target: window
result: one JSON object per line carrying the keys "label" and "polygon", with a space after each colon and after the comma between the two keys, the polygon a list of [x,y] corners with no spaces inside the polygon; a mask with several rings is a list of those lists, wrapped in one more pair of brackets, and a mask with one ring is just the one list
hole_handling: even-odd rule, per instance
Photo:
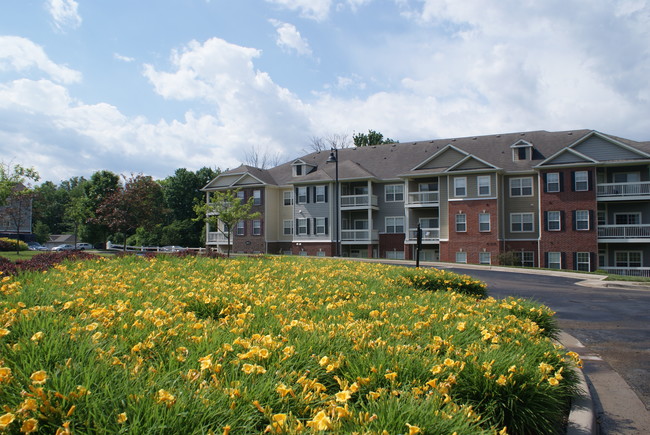
{"label": "window", "polygon": [[404,233],[404,217],[386,217],[385,221],[386,225],[386,233]]}
{"label": "window", "polygon": [[546,229],[549,231],[561,231],[562,227],[561,222],[562,213],[559,211],[547,211],[546,214]]}
{"label": "window", "polygon": [[286,206],[290,206],[293,205],[293,196],[292,191],[284,191],[283,194],[284,205]]}
{"label": "window", "polygon": [[292,235],[293,233],[293,221],[289,219],[290,220],[283,220],[283,234],[286,235]]}
{"label": "window", "polygon": [[420,225],[422,229],[438,229],[439,227],[439,219],[437,218],[420,218],[419,221]]}
{"label": "window", "polygon": [[237,227],[236,234],[240,236],[246,235],[245,234],[245,222],[243,221],[241,221],[237,223]]}
{"label": "window", "polygon": [[637,225],[641,223],[641,213],[615,213],[614,217],[616,225]]}
{"label": "window", "polygon": [[323,203],[327,202],[326,186],[316,186],[315,189],[315,202],[318,203]]}
{"label": "window", "polygon": [[547,255],[547,267],[551,269],[561,269],[562,267],[562,256],[561,252],[548,252]]}
{"label": "window", "polygon": [[294,164],[293,168],[294,176],[301,176],[303,172],[303,165],[299,164]]}
{"label": "window", "polygon": [[316,235],[323,235],[327,234],[327,218],[322,217],[320,218],[315,218],[314,225],[315,223],[315,231]]}
{"label": "window", "polygon": [[481,196],[489,196],[491,193],[491,177],[489,176],[478,176],[477,179],[477,183],[478,195]]}
{"label": "window", "polygon": [[308,198],[307,187],[299,187],[295,190],[297,190],[297,203],[300,204],[304,204],[308,202]]}
{"label": "window", "polygon": [[252,234],[258,236],[262,234],[261,220],[253,220],[252,223]]}
{"label": "window", "polygon": [[297,219],[297,234],[300,235],[307,235],[309,230],[308,219],[306,218],[301,218]]}
{"label": "window", "polygon": [[524,178],[514,178],[510,179],[510,197],[528,196],[532,196],[533,192],[532,188],[533,184],[533,180],[532,177],[528,177]]}
{"label": "window", "polygon": [[642,251],[615,251],[615,257],[616,267],[622,267],[626,268],[635,267],[642,267]]}
{"label": "window", "polygon": [[467,263],[467,253],[465,252],[457,252],[456,255],[456,263]]}
{"label": "window", "polygon": [[438,184],[437,182],[435,183],[419,183],[419,192],[438,192]]}
{"label": "window", "polygon": [[479,252],[479,264],[491,264],[491,253],[489,252]]}
{"label": "window", "polygon": [[396,184],[394,185],[386,185],[385,196],[385,202],[399,202],[404,200],[404,185],[400,184]]}
{"label": "window", "polygon": [[640,182],[640,172],[622,172],[620,173],[613,173],[613,183],[636,183]]}
{"label": "window", "polygon": [[466,177],[458,177],[454,178],[454,196],[457,197],[465,197],[467,193],[467,181]]}
{"label": "window", "polygon": [[478,217],[479,219],[479,231],[482,232],[489,232],[490,230],[490,214],[488,213],[479,213]]}
{"label": "window", "polygon": [[607,219],[606,212],[602,210],[599,210],[597,213],[597,223],[599,226],[606,225],[607,223]]}
{"label": "window", "polygon": [[534,221],[534,213],[510,213],[511,227],[511,232],[533,232],[534,230],[533,219]]}
{"label": "window", "polygon": [[456,231],[459,232],[466,232],[467,228],[466,223],[466,215],[464,214],[458,214],[457,213],[455,223],[456,221]]}
{"label": "window", "polygon": [[262,204],[261,193],[262,193],[261,190],[254,190],[253,193],[253,199],[254,197],[253,205],[260,205]]}
{"label": "window", "polygon": [[575,270],[581,271],[585,271],[589,272],[591,268],[590,265],[590,260],[591,254],[588,252],[577,252],[576,255],[576,259]]}
{"label": "window", "polygon": [[546,181],[546,192],[560,192],[560,174],[558,173],[548,173],[545,175]]}
{"label": "window", "polygon": [[237,190],[236,197],[243,203],[245,200],[245,192],[240,190],[238,192]]}
{"label": "window", "polygon": [[588,171],[575,171],[574,174],[574,191],[589,191],[589,182]]}
{"label": "window", "polygon": [[534,267],[534,252],[530,251],[520,251],[514,253],[516,258],[517,258],[517,265],[519,265],[523,267]]}
{"label": "window", "polygon": [[590,214],[588,210],[578,210],[574,212],[574,225],[575,229],[581,231],[585,231],[590,229],[590,220],[589,218]]}
{"label": "window", "polygon": [[393,251],[386,251],[385,255],[387,259],[403,260],[405,259],[405,255],[404,251],[399,251],[395,250]]}

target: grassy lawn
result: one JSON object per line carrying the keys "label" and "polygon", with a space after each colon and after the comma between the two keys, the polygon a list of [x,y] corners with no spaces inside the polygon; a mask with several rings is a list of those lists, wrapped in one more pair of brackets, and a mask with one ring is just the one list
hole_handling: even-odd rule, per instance
{"label": "grassy lawn", "polygon": [[383,433],[553,433],[563,416],[569,399],[575,394],[577,356],[556,346],[551,338],[557,332],[550,309],[521,299],[498,300],[482,297],[484,286],[468,277],[430,269],[414,269],[344,261],[278,257],[222,259],[165,256],[149,259],[132,256],[62,264],[45,273],[26,273],[2,279],[0,308],[0,404],[4,409],[0,422],[10,432],[37,426],[43,433],[68,428],[74,432],[213,433]]}
{"label": "grassy lawn", "polygon": [[45,251],[31,251],[21,251],[17,254],[15,251],[11,252],[4,252],[0,251],[0,256],[7,258],[14,262],[17,260],[27,260],[31,258],[35,255],[46,253]]}

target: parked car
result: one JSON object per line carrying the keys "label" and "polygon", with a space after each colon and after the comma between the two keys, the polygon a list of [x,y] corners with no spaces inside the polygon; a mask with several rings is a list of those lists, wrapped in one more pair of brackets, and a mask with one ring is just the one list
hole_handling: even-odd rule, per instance
{"label": "parked car", "polygon": [[161,251],[168,252],[180,252],[187,251],[187,248],[186,248],[179,246],[165,246],[161,248]]}
{"label": "parked car", "polygon": [[52,248],[52,251],[70,251],[75,250],[75,249],[74,245],[68,244],[63,244]]}
{"label": "parked car", "polygon": [[48,248],[44,246],[37,242],[27,242],[28,248],[29,250],[38,251],[48,251]]}
{"label": "parked car", "polygon": [[92,244],[83,242],[84,243],[77,243],[77,249],[82,250],[93,249],[94,247]]}

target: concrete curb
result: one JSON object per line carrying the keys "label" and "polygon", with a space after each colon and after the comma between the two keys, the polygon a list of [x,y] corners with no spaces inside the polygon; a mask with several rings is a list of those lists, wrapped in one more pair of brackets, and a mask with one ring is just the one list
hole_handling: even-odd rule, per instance
{"label": "concrete curb", "polygon": [[[571,408],[568,420],[566,434],[569,435],[595,435],[599,433],[599,429],[596,420],[596,415],[593,397],[585,376],[582,369],[578,369],[577,373],[579,380],[579,385],[578,387],[581,392],[572,402]],[[585,347],[580,341],[563,330],[560,334],[559,341],[562,346],[579,354],[584,351]]]}

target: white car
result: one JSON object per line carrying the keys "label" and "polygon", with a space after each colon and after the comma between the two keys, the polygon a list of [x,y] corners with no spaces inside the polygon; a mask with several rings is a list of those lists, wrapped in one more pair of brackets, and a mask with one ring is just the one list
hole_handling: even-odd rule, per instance
{"label": "white car", "polygon": [[67,244],[63,244],[52,248],[52,251],[70,251],[75,250],[75,249],[74,245]]}
{"label": "white car", "polygon": [[92,244],[83,242],[85,243],[76,243],[77,249],[82,250],[93,249],[94,247]]}

